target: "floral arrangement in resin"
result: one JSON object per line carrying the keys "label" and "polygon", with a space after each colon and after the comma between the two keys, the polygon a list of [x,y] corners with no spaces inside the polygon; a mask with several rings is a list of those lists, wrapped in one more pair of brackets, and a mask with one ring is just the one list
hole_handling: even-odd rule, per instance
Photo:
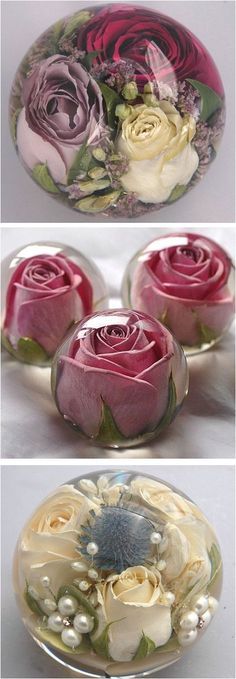
{"label": "floral arrangement in resin", "polygon": [[114,447],[125,447],[147,441],[155,437],[171,422],[178,411],[187,392],[188,386],[187,364],[183,352],[169,331],[164,326],[145,314],[125,309],[117,309],[94,314],[74,326],[66,339],[59,348],[54,359],[52,369],[52,387],[57,407],[65,420],[81,433],[101,444]]}
{"label": "floral arrangement in resin", "polygon": [[179,658],[202,634],[209,624],[217,608],[221,582],[222,563],[218,544],[212,528],[197,506],[168,485],[155,479],[130,472],[110,472],[105,474],[94,473],[88,477],[63,485],[48,497],[35,512],[23,530],[18,542],[15,558],[14,577],[17,599],[29,631],[51,653],[69,658],[77,668],[81,666],[93,673],[93,669],[106,671],[108,677],[134,671],[138,674],[145,669],[160,668]]}
{"label": "floral arrangement in resin", "polygon": [[50,194],[82,213],[103,214],[113,217],[135,217],[173,202],[179,198],[202,178],[216,154],[224,125],[224,93],[222,83],[214,62],[205,48],[195,36],[176,21],[146,7],[115,3],[82,10],[58,22],[42,35],[30,49],[20,66],[12,88],[10,108],[12,134],[21,159],[35,181]]}
{"label": "floral arrangement in resin", "polygon": [[[20,251],[11,254],[9,260],[9,267],[7,274],[10,278],[6,288],[4,317],[2,331],[2,342],[6,349],[17,359],[24,362],[41,365],[48,364],[68,330],[74,323],[90,313],[96,308],[102,308],[106,300],[106,292],[102,277],[94,265],[87,260],[77,251],[58,244],[48,243],[30,244]],[[98,300],[100,288],[104,297]]]}
{"label": "floral arrangement in resin", "polygon": [[219,340],[229,327],[234,315],[234,273],[232,263],[226,252],[215,241],[195,233],[172,234],[158,238],[150,243],[134,256],[127,267],[123,283],[123,301],[128,306],[132,306],[155,317],[171,330],[179,342],[184,345],[187,352],[204,350]]}

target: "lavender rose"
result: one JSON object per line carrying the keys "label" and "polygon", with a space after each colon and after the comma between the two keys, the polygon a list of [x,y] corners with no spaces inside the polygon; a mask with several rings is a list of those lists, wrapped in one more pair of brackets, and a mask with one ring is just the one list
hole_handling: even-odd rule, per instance
{"label": "lavender rose", "polygon": [[19,116],[17,126],[17,143],[19,151],[26,165],[32,170],[37,163],[46,163],[50,173],[55,181],[64,184],[66,183],[66,175],[72,164],[76,154],[85,141],[90,145],[95,145],[101,137],[105,126],[103,111],[103,102],[101,92],[98,85],[80,63],[74,62],[69,58],[59,55],[55,55],[43,61],[34,69],[32,74],[24,81],[23,92],[24,107]]}

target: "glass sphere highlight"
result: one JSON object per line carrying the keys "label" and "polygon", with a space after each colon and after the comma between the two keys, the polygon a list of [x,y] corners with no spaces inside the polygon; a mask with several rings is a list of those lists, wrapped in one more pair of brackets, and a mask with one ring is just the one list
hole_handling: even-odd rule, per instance
{"label": "glass sphere highlight", "polygon": [[10,101],[10,122],[13,140],[20,158],[34,181],[52,196],[82,214],[101,215],[112,218],[134,218],[169,205],[179,199],[202,179],[217,154],[224,127],[225,113],[224,88],[215,63],[205,47],[188,29],[173,19],[145,6],[113,3],[102,6],[95,4],[59,21],[43,33],[29,49],[18,69],[12,87]]}
{"label": "glass sphere highlight", "polygon": [[122,294],[124,306],[133,307],[149,314],[163,323],[174,335],[183,347],[187,354],[199,353],[211,347],[222,338],[229,328],[234,316],[235,301],[234,296],[234,268],[229,256],[223,248],[214,241],[198,233],[175,233],[157,238],[145,246],[130,260],[125,273],[122,286]]}
{"label": "glass sphere highlight", "polygon": [[124,448],[148,441],[156,437],[173,419],[177,413],[188,390],[188,376],[186,360],[181,348],[169,331],[161,324],[145,314],[127,309],[114,309],[89,316],[73,328],[55,355],[52,367],[52,389],[57,407],[63,418],[79,432],[98,444],[118,448]]}
{"label": "glass sphere highlight", "polygon": [[2,262],[2,343],[9,353],[17,360],[36,365],[46,365],[50,364],[52,357],[68,330],[78,320],[98,309],[102,309],[107,306],[107,292],[105,283],[101,274],[95,264],[81,253],[75,249],[59,243],[47,242],[30,243],[15,251]]}
{"label": "glass sphere highlight", "polygon": [[[131,470],[107,471],[101,470],[65,483],[49,495],[34,512],[24,527],[19,537],[14,557],[14,587],[18,606],[25,625],[39,646],[57,661],[81,676],[100,677],[125,677],[133,679],[161,669],[185,656],[195,642],[200,640],[217,610],[222,581],[222,562],[219,545],[212,526],[192,500],[166,482],[146,474],[139,474]],[[88,546],[93,543],[98,548],[92,556]],[[159,535],[159,540],[153,540],[153,535]]]}

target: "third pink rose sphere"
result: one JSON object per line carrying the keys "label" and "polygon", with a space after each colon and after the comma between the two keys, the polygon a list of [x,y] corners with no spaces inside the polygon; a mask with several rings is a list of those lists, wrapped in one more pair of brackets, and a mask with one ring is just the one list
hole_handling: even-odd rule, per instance
{"label": "third pink rose sphere", "polygon": [[10,107],[11,130],[17,152],[34,180],[53,197],[82,213],[121,218],[136,217],[167,205],[178,199],[199,182],[216,156],[224,126],[225,110],[224,89],[216,65],[205,47],[189,30],[173,19],[149,8],[119,3],[89,6],[59,21],[40,36],[28,51],[17,71],[11,92]]}
{"label": "third pink rose sphere", "polygon": [[145,314],[125,309],[116,309],[89,316],[74,327],[55,355],[52,368],[52,387],[57,406],[64,419],[81,433],[100,444],[118,448],[136,445],[154,438],[171,422],[178,411],[187,392],[188,387],[187,364],[182,350],[169,331],[161,324]]}
{"label": "third pink rose sphere", "polygon": [[134,256],[127,267],[123,283],[123,302],[128,306],[133,306],[141,311],[149,314],[160,321],[173,332],[178,341],[183,345],[187,353],[195,353],[207,349],[218,341],[228,329],[234,316],[234,268],[228,255],[217,243],[210,239],[194,233],[174,233],[156,239],[147,245]]}

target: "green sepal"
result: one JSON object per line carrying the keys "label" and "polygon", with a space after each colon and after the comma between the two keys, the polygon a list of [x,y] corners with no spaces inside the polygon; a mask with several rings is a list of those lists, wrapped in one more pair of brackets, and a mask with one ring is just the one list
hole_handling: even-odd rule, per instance
{"label": "green sepal", "polygon": [[172,191],[167,201],[165,202],[170,203],[171,203],[177,200],[182,197],[182,196],[186,191],[188,187],[188,185],[180,185],[178,184]]}
{"label": "green sepal", "polygon": [[87,10],[82,10],[71,16],[68,21],[63,34],[62,35],[61,39],[64,40],[69,37],[73,35],[73,34],[79,27],[83,25],[88,21],[90,20],[93,15],[92,12],[86,11]]}
{"label": "green sepal", "polygon": [[35,181],[45,190],[50,193],[55,194],[59,194],[60,192],[58,188],[54,182],[50,174],[46,163],[44,164],[36,164],[33,169],[32,172],[32,176]]}
{"label": "green sepal", "polygon": [[74,204],[74,209],[79,210],[86,213],[99,213],[110,208],[116,203],[119,198],[121,194],[121,190],[112,190],[100,195],[95,193],[90,195],[85,198],[81,199]]}
{"label": "green sepal", "polygon": [[206,85],[202,83],[197,80],[187,78],[187,80],[199,93],[201,97],[201,111],[200,120],[205,122],[219,109],[223,107],[223,101],[215,91],[210,88]]}
{"label": "green sepal", "polygon": [[211,573],[210,580],[208,586],[208,587],[212,584],[220,570],[222,566],[222,562],[220,552],[216,544],[214,543],[213,543],[209,552],[208,553],[211,565]]}
{"label": "green sepal", "polygon": [[122,440],[125,441],[125,437],[121,433],[118,428],[115,422],[112,414],[110,409],[105,402],[101,398],[102,402],[102,417],[99,432],[96,438],[98,440],[109,443],[114,442],[118,442]]}
{"label": "green sepal", "polygon": [[14,112],[10,119],[10,130],[13,141],[16,142],[17,140],[16,132],[17,128],[17,121],[22,108],[17,108]]}
{"label": "green sepal", "polygon": [[138,648],[134,656],[133,655],[133,660],[141,660],[146,657],[155,650],[156,647],[154,642],[147,636],[143,632]]}
{"label": "green sepal", "polygon": [[74,182],[77,177],[79,173],[87,173],[91,160],[92,155],[90,151],[87,146],[87,139],[82,145],[75,157],[75,159],[68,173],[67,182],[68,187]]}
{"label": "green sepal", "polygon": [[83,635],[82,641],[79,646],[73,649],[65,645],[61,639],[61,635],[52,631],[45,627],[43,628],[37,629],[37,633],[44,642],[49,643],[52,647],[56,648],[64,653],[70,654],[81,654],[89,652],[91,649],[91,644],[88,635]]}
{"label": "green sepal", "polygon": [[217,335],[216,334],[211,328],[204,324],[200,322],[199,323],[199,324],[200,345],[205,344],[209,344],[217,339]]}
{"label": "green sepal", "polygon": [[30,594],[28,588],[28,584],[26,584],[26,588],[24,593],[24,597],[27,604],[31,611],[38,616],[42,617],[44,614],[38,603]]}
{"label": "green sepal", "polygon": [[106,626],[100,636],[95,640],[94,640],[90,637],[92,645],[93,650],[99,655],[106,658],[107,659],[112,661],[113,659],[111,656],[109,652],[109,627],[117,622],[119,622],[122,620],[115,620],[106,625]]}
{"label": "green sepal", "polygon": [[108,124],[110,128],[115,129],[117,125],[116,124],[116,115],[115,117],[116,106],[121,103],[123,103],[123,101],[117,93],[117,92],[101,81],[97,80],[97,83],[102,93],[105,102],[107,113],[107,118]]}
{"label": "green sepal", "polygon": [[93,632],[95,632],[98,626],[98,617],[95,609],[88,600],[80,591],[75,585],[68,585],[64,586],[61,586],[58,591],[57,596],[57,603],[61,597],[68,594],[69,595],[75,597],[78,602],[94,620],[94,625]]}
{"label": "green sepal", "polygon": [[37,365],[48,363],[50,362],[51,358],[45,351],[42,346],[31,338],[23,337],[18,340],[17,349],[14,348],[9,341],[6,336],[2,332],[2,344],[13,357],[23,362],[30,364],[39,364]]}

